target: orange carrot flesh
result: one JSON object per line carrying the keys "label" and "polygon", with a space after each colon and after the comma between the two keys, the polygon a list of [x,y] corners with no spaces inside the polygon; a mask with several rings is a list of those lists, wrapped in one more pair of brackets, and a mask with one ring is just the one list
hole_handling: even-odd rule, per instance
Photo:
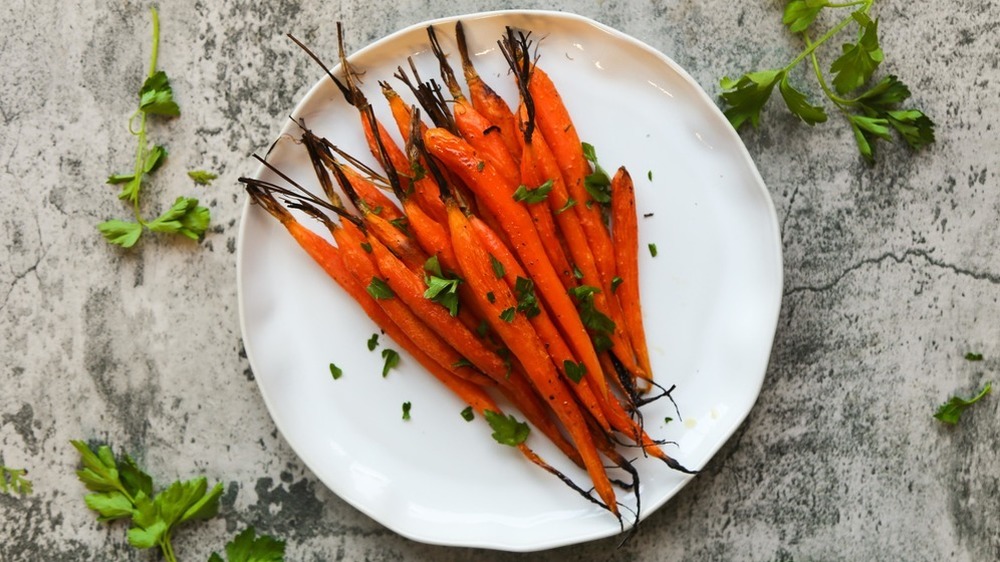
{"label": "orange carrot flesh", "polygon": [[396,220],[404,218],[404,214],[392,199],[387,196],[375,183],[349,166],[341,166],[341,170],[347,178],[351,185],[370,210],[387,220]]}
{"label": "orange carrot flesh", "polygon": [[521,156],[521,145],[514,115],[508,104],[488,85],[481,78],[475,68],[469,56],[467,43],[461,23],[456,22],[456,37],[460,54],[462,60],[463,72],[470,91],[469,98],[474,108],[489,121],[492,125],[497,127],[504,142],[515,161],[519,161]]}
{"label": "orange carrot flesh", "polygon": [[[443,368],[462,378],[481,385],[490,385],[494,382],[475,370],[461,364],[462,356],[437,335],[398,298],[392,297],[383,299],[377,299],[377,303],[396,324],[408,335],[411,340],[431,357]],[[344,263],[360,285],[366,286],[374,279],[379,278],[379,271],[371,256],[361,246],[365,239],[352,232],[349,225],[334,231],[335,238],[343,252]],[[370,245],[375,241],[367,240]]]}
{"label": "orange carrot flesh", "polygon": [[[496,278],[489,260],[489,255],[478,242],[468,220],[454,205],[449,210],[449,226],[455,251],[462,269],[463,276],[473,289],[473,293],[485,310],[494,311],[486,319],[492,328],[524,366],[527,375],[569,433],[579,452],[597,493],[608,509],[617,515],[618,511],[614,492],[583,416],[562,380],[550,357],[544,352],[544,345],[523,314],[507,314],[516,309],[517,300],[504,281]],[[491,303],[485,295],[491,291],[496,298]]]}
{"label": "orange carrot flesh", "polygon": [[[446,167],[453,170],[482,200],[494,214],[504,217],[501,228],[507,235],[513,249],[532,278],[542,298],[548,303],[553,316],[577,356],[590,368],[599,364],[595,350],[575,307],[547,256],[529,213],[508,195],[510,186],[502,184],[503,180],[488,163],[480,159],[473,149],[461,139],[442,129],[429,129],[426,135],[425,143],[431,154],[439,158]],[[607,386],[602,377],[595,377],[594,381],[601,395],[607,395]]]}
{"label": "orange carrot flesh", "polygon": [[480,153],[483,158],[494,164],[498,171],[506,176],[508,180],[516,186],[520,179],[517,162],[513,157],[499,133],[499,129],[483,116],[467,101],[463,99],[454,102],[453,111],[456,125],[462,137]]}
{"label": "orange carrot flesh", "polygon": [[617,289],[616,296],[621,308],[625,329],[631,342],[639,364],[647,377],[652,378],[652,373],[642,315],[639,287],[638,252],[638,225],[634,189],[634,185],[630,176],[624,167],[620,167],[611,182],[612,198],[611,205],[612,227],[612,237],[618,275],[621,281]]}
{"label": "orange carrot flesh", "polygon": [[555,157],[543,135],[535,134],[530,144],[526,142],[521,164],[529,162],[535,166],[536,177],[546,177],[553,180],[553,188],[549,195],[550,205],[556,215],[556,220],[566,241],[566,246],[582,276],[583,284],[599,288],[600,292],[594,295],[595,308],[610,318],[615,324],[615,330],[609,336],[613,344],[613,351],[629,372],[635,374],[645,372],[636,361],[634,350],[625,328],[625,321],[617,299],[613,298],[611,279],[605,282],[600,273],[595,253],[582,223],[570,211],[581,206],[579,199],[569,210],[564,207],[568,202],[570,195],[567,190]]}
{"label": "orange carrot flesh", "polygon": [[412,271],[421,271],[427,258],[417,243],[397,225],[373,213],[369,213],[364,216],[365,224],[373,236],[394,250]]}
{"label": "orange carrot flesh", "polygon": [[[382,166],[392,166],[399,174],[400,187],[405,192],[409,191],[412,187],[414,195],[418,202],[425,211],[436,220],[443,223],[446,219],[444,205],[440,198],[438,187],[431,178],[425,177],[415,182],[410,179],[410,164],[406,155],[391,138],[388,132],[380,122],[377,122],[378,134],[385,148],[390,161]],[[379,163],[382,160],[373,128],[363,112],[361,118],[365,136],[370,151]]]}
{"label": "orange carrot flesh", "polygon": [[[473,216],[470,223],[478,241],[490,255],[503,265],[505,272],[505,278],[509,288],[513,289],[517,277],[527,278],[528,275],[507,248],[487,225]],[[556,365],[564,365],[564,361],[578,362],[552,322],[545,304],[539,303],[540,313],[529,319]],[[586,409],[596,420],[604,430],[610,431],[610,426],[589,382],[592,378],[603,376],[600,370],[592,371],[588,368],[586,376],[578,382],[569,385]]]}
{"label": "orange carrot flesh", "polygon": [[569,193],[578,203],[572,208],[586,233],[602,280],[601,287],[609,287],[612,279],[616,274],[610,236],[604,224],[598,206],[585,204],[591,199],[585,188],[584,179],[590,172],[590,166],[583,154],[580,138],[560,95],[549,77],[536,65],[533,69],[528,88],[534,100],[536,112],[536,125],[553,153],[564,178]]}

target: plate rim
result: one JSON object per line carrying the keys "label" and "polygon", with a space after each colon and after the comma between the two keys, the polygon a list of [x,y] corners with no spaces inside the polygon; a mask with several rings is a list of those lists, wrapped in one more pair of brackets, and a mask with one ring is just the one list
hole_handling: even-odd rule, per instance
{"label": "plate rim", "polygon": [[[784,281],[784,259],[779,221],[772,197],[746,146],[707,92],[682,66],[660,50],[624,32],[594,19],[574,13],[554,10],[526,9],[503,9],[440,17],[422,21],[403,27],[368,44],[348,55],[349,61],[412,32],[429,26],[462,21],[521,16],[535,16],[582,23],[651,55],[679,76],[692,90],[714,119],[721,120],[726,124],[726,133],[738,148],[738,152],[765,204],[775,256],[776,302],[769,324],[767,347],[768,352],[756,378],[754,396],[747,409],[714,447],[707,448],[706,466],[744,423],[759,399],[773,350],[783,297]],[[275,405],[263,386],[259,376],[254,379],[270,417],[281,437],[301,461],[323,485],[339,498],[377,523],[408,539],[431,545],[489,549],[513,552],[535,552],[614,536],[618,532],[598,533],[581,537],[565,537],[528,543],[512,541],[466,541],[429,538],[387,522],[374,514],[374,510],[343,495],[306,461],[298,449],[286,436],[286,428],[274,417]],[[253,371],[256,363],[252,346],[246,345],[247,334],[246,291],[243,286],[243,274],[246,231],[253,205],[249,197],[245,197],[236,242],[236,273],[238,308],[241,339],[250,366]],[[327,86],[328,79],[324,73],[295,104],[292,114],[297,116]],[[645,519],[676,496],[694,477],[688,475],[671,494],[658,503],[646,506],[640,520]],[[274,138],[280,139],[293,129],[293,123],[286,123]],[[267,170],[263,164],[257,164],[252,177],[259,177]],[[340,62],[330,68],[335,74],[340,68]]]}

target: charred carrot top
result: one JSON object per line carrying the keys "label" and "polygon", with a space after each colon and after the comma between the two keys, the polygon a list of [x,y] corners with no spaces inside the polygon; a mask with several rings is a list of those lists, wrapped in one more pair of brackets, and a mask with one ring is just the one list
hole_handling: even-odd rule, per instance
{"label": "charred carrot top", "polygon": [[469,56],[468,47],[462,23],[457,21],[455,29],[459,52],[462,60],[463,70],[470,93],[470,97],[473,107],[496,127],[504,142],[515,161],[520,161],[521,147],[514,115],[508,104],[491,88],[480,78]]}
{"label": "charred carrot top", "polygon": [[[493,311],[485,319],[523,365],[527,375],[567,430],[582,458],[598,495],[607,509],[619,516],[614,492],[583,416],[548,355],[544,352],[544,345],[524,315],[516,313],[517,300],[504,281],[496,277],[487,253],[478,242],[467,219],[455,205],[449,207],[449,228],[463,276],[473,289],[473,293],[485,310]],[[495,298],[492,302],[486,297],[486,293],[493,293]]]}
{"label": "charred carrot top", "polygon": [[499,128],[477,110],[465,96],[460,87],[444,52],[441,47],[433,27],[429,26],[427,31],[433,53],[439,62],[442,77],[453,98],[452,111],[455,124],[461,136],[475,148],[483,157],[491,162],[516,185],[520,178],[518,164],[500,134]]}
{"label": "charred carrot top", "polygon": [[[572,301],[566,293],[557,273],[548,259],[530,215],[525,209],[508,195],[510,188],[489,164],[480,158],[467,142],[441,129],[429,129],[425,136],[426,145],[431,154],[440,159],[444,166],[454,171],[476,194],[495,215],[505,217],[500,226],[511,242],[512,248],[526,270],[530,273],[543,299],[548,303],[555,320],[577,356],[587,365],[598,365],[596,353]],[[594,381],[600,394],[607,395],[606,382],[599,376]]]}
{"label": "charred carrot top", "polygon": [[637,217],[633,182],[625,167],[620,167],[611,182],[612,194],[611,198],[612,234],[617,273],[620,280],[616,290],[616,297],[621,306],[625,329],[632,344],[639,364],[647,376],[652,378],[652,374],[642,316],[639,287],[638,253],[639,249]]}

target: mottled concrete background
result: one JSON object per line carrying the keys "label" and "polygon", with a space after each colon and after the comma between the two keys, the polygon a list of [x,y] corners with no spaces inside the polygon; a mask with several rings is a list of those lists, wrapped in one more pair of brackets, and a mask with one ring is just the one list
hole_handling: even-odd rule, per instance
{"label": "mottled concrete background", "polygon": [[[993,2],[887,0],[877,3],[888,70],[912,85],[916,101],[939,123],[937,144],[918,156],[899,146],[882,146],[878,165],[860,162],[847,127],[837,119],[812,131],[772,104],[761,129],[742,134],[778,207],[785,253],[785,297],[765,387],[748,420],[699,477],[646,523],[640,535],[619,550],[614,539],[527,556],[420,545],[395,535],[351,508],[318,483],[277,433],[262,402],[241,345],[236,305],[235,242],[243,198],[234,180],[253,169],[246,156],[268,145],[296,101],[318,77],[317,69],[283,37],[290,30],[327,54],[335,48],[334,20],[346,22],[351,49],[426,18],[500,8],[529,7],[574,11],[623,30],[671,55],[714,96],[720,76],[784,63],[800,46],[780,26],[781,0],[714,0],[543,2],[397,0],[393,3],[220,0],[164,0],[161,67],[170,72],[183,117],[155,127],[154,138],[170,147],[170,161],[149,185],[146,200],[157,206],[182,194],[196,194],[211,206],[214,227],[202,243],[150,238],[137,251],[123,252],[103,242],[94,224],[126,212],[103,181],[109,173],[129,168],[135,146],[123,129],[147,62],[149,21],[146,1],[10,0],[0,14],[0,187],[0,455],[6,465],[29,468],[36,492],[25,498],[0,495],[0,561],[156,560],[158,555],[129,548],[123,527],[100,525],[82,503],[83,490],[73,473],[78,458],[68,439],[97,439],[128,449],[161,480],[202,474],[227,484],[220,517],[181,531],[175,545],[182,560],[203,560],[247,523],[288,540],[290,560],[933,560],[1000,560],[1000,397],[990,397],[951,430],[930,418],[935,406],[954,392],[970,393],[986,380],[1000,381],[1000,245],[997,183],[1000,11]],[[192,167],[214,170],[221,176],[212,187],[196,187],[183,173]],[[964,361],[967,350],[985,354],[982,364]]]}

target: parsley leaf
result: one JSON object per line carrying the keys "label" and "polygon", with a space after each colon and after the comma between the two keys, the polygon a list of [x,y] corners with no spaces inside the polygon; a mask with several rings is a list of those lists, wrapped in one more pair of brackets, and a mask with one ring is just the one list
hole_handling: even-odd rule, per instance
{"label": "parsley leaf", "polygon": [[785,71],[778,69],[772,69],[744,74],[738,81],[725,77],[721,80],[720,84],[724,91],[720,96],[729,107],[723,112],[734,128],[738,129],[748,120],[754,128],[759,127],[760,113],[764,105],[770,97],[774,88],[784,77]]}
{"label": "parsley leaf", "polygon": [[474,364],[466,358],[462,356],[462,358],[450,365],[454,368],[469,367],[474,367]]}
{"label": "parsley leaf", "polygon": [[575,383],[579,383],[580,381],[586,373],[586,366],[582,363],[578,363],[568,360],[564,360],[563,367],[564,365],[564,371],[567,377],[571,379]]}
{"label": "parsley leaf", "polygon": [[469,422],[473,420],[475,416],[473,410],[471,406],[468,406],[462,410],[461,413],[462,418],[466,421]]}
{"label": "parsley leaf", "polygon": [[226,557],[225,561],[219,554],[212,552],[208,562],[284,562],[285,542],[266,535],[257,536],[255,530],[252,526],[247,528],[226,545],[225,549]]}
{"label": "parsley leaf", "polygon": [[459,297],[457,292],[461,279],[444,277],[437,256],[433,256],[425,262],[424,269],[431,275],[425,275],[424,280],[427,287],[423,297],[440,304],[448,310],[451,316],[457,316],[459,308]]}
{"label": "parsley leaf", "polygon": [[343,373],[342,369],[333,363],[330,363],[329,366],[332,378],[335,380],[340,379]]}
{"label": "parsley leaf", "polygon": [[390,348],[387,348],[382,351],[381,355],[384,359],[384,363],[382,371],[382,377],[386,378],[390,370],[398,365],[400,361],[400,357],[397,351]]}
{"label": "parsley leaf", "polygon": [[612,293],[616,293],[618,287],[623,283],[623,279],[619,276],[616,276],[612,278],[610,286]]}
{"label": "parsley leaf", "polygon": [[827,4],[828,0],[790,0],[785,8],[782,22],[789,27],[790,32],[798,33],[806,30],[813,22],[818,14]]}
{"label": "parsley leaf", "polygon": [[408,401],[402,403],[402,420],[410,420],[411,403]]}
{"label": "parsley leaf", "polygon": [[505,309],[500,313],[499,318],[505,322],[509,323],[513,321],[515,317],[516,311],[516,307],[510,307]]}
{"label": "parsley leaf", "polygon": [[218,175],[204,170],[191,170],[186,173],[194,182],[200,185],[210,185],[213,180],[217,179]]}
{"label": "parsley leaf", "polygon": [[838,93],[845,94],[867,83],[878,66],[884,60],[884,54],[880,47],[877,32],[878,20],[872,20],[862,9],[854,12],[852,16],[859,25],[860,36],[857,43],[843,44],[843,54],[833,62],[830,68],[835,75],[832,82]]}
{"label": "parsley leaf", "polygon": [[822,107],[811,105],[804,94],[790,85],[787,74],[781,78],[779,85],[779,90],[789,110],[807,124],[812,125],[824,122],[828,119],[825,111]]}
{"label": "parsley leaf", "polygon": [[534,290],[534,284],[532,280],[518,276],[515,282],[515,286],[514,290],[517,298],[517,311],[523,312],[527,318],[531,318],[541,313]]}
{"label": "parsley leaf", "polygon": [[653,243],[649,243],[651,244],[648,244],[648,248],[651,255],[651,256],[655,258],[658,254],[657,245]]}
{"label": "parsley leaf", "polygon": [[145,224],[151,231],[167,233],[179,233],[193,240],[198,240],[204,235],[210,220],[210,211],[206,208],[198,205],[198,199],[186,197],[178,197],[173,206],[151,222]]}
{"label": "parsley leaf", "polygon": [[568,210],[577,204],[576,200],[571,197],[567,197],[567,199],[564,205],[558,209],[554,211],[554,215],[558,215]]}
{"label": "parsley leaf", "polygon": [[987,382],[981,391],[974,397],[966,399],[956,396],[952,396],[949,401],[939,406],[934,415],[935,418],[947,424],[956,425],[959,421],[962,414],[966,409],[980,400],[991,392],[991,382]]}
{"label": "parsley leaf", "polygon": [[493,270],[496,278],[499,279],[503,278],[505,275],[505,269],[502,263],[490,254],[491,265]]}
{"label": "parsley leaf", "polygon": [[610,178],[598,162],[595,147],[583,141],[582,146],[585,158],[594,165],[594,172],[586,176],[584,180],[584,187],[594,202],[603,204],[611,202]]}
{"label": "parsley leaf", "polygon": [[147,114],[166,116],[177,116],[181,113],[178,106],[173,98],[173,94],[169,79],[164,71],[160,70],[153,73],[146,79],[139,92],[139,109]]}
{"label": "parsley leaf", "polygon": [[369,284],[366,288],[366,290],[370,296],[377,300],[382,300],[394,298],[395,294],[386,282],[380,278],[373,276]]}
{"label": "parsley leaf", "polygon": [[970,352],[965,354],[964,358],[969,361],[982,361],[983,359],[983,355],[979,353],[974,353]]}
{"label": "parsley leaf", "polygon": [[27,470],[14,468],[0,465],[0,493],[9,494],[28,495],[32,493],[33,489],[31,481],[26,478]]}
{"label": "parsley leaf", "polygon": [[530,432],[530,428],[526,423],[518,421],[513,415],[503,416],[505,415],[489,410],[484,410],[484,414],[486,419],[493,431],[492,436],[498,443],[514,447],[525,442]]}
{"label": "parsley leaf", "polygon": [[594,294],[601,292],[598,288],[586,285],[580,285],[569,290],[568,292],[576,302],[581,321],[590,331],[596,348],[600,351],[611,348],[611,341],[608,336],[614,333],[616,327],[614,322],[608,316],[597,310],[594,304]]}
{"label": "parsley leaf", "polygon": [[540,203],[546,200],[553,187],[553,180],[550,179],[534,189],[529,189],[523,184],[518,187],[513,194],[513,200],[520,202],[524,202],[530,204]]}
{"label": "parsley leaf", "polygon": [[367,341],[367,347],[369,351],[373,351],[377,348],[379,344],[378,340],[379,340],[379,333],[374,333]]}
{"label": "parsley leaf", "polygon": [[108,242],[127,248],[132,247],[138,240],[142,233],[142,225],[135,222],[123,221],[115,219],[111,219],[98,225],[98,229]]}

